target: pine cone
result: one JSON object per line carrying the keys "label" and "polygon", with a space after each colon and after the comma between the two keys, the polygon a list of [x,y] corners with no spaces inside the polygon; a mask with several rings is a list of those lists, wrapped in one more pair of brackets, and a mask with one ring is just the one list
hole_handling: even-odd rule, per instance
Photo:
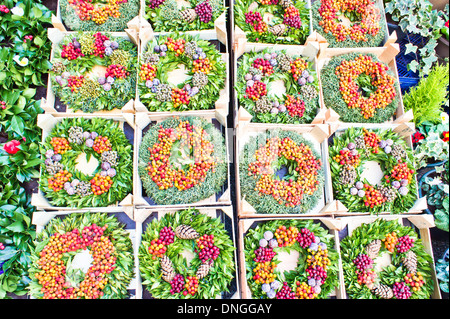
{"label": "pine cone", "polygon": [[366,246],[365,250],[369,258],[374,259],[378,256],[379,251],[381,247],[381,240],[377,239],[371,242]]}
{"label": "pine cone", "polygon": [[175,234],[178,238],[183,239],[195,239],[199,237],[200,236],[198,232],[190,226],[188,225],[179,225],[175,230]]}
{"label": "pine cone", "polygon": [[269,28],[268,27],[268,32],[273,34],[277,36],[279,36],[283,35],[286,31],[287,29],[285,24],[278,24],[273,26]]}
{"label": "pine cone", "polygon": [[193,22],[197,17],[197,13],[196,13],[195,9],[185,9],[180,12],[181,18],[183,20],[189,23]]}
{"label": "pine cone", "polygon": [[169,258],[165,255],[164,254],[161,258],[160,263],[162,271],[162,277],[166,282],[170,283],[174,278],[176,274],[174,269],[173,264]]}
{"label": "pine cone", "polygon": [[402,259],[403,265],[405,266],[409,273],[415,274],[417,270],[417,257],[415,253],[413,251],[409,250]]}
{"label": "pine cone", "polygon": [[393,296],[393,290],[388,286],[380,283],[380,284],[375,285],[372,289],[372,292],[377,296],[384,299],[391,299]]}
{"label": "pine cone", "polygon": [[292,1],[290,0],[281,0],[280,3],[284,10],[285,9],[286,9],[292,5],[293,5]]}
{"label": "pine cone", "polygon": [[213,264],[212,261],[207,263],[202,263],[198,270],[197,271],[196,275],[198,279],[201,279],[207,276]]}

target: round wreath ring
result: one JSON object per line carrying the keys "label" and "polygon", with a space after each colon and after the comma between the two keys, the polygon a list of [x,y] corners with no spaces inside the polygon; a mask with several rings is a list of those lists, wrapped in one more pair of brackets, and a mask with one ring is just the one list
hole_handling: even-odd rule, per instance
{"label": "round wreath ring", "polygon": [[127,27],[127,23],[139,15],[140,5],[140,0],[60,0],[59,3],[60,14],[64,23],[70,30],[79,31],[100,31],[119,32],[124,31]]}
{"label": "round wreath ring", "polygon": [[[41,172],[40,187],[52,205],[63,207],[105,207],[122,200],[132,190],[132,146],[121,128],[112,120],[100,118],[87,119],[83,118],[65,118],[54,127],[44,143],[43,152],[45,162],[41,164]],[[86,154],[86,160],[93,156],[102,164],[93,171],[94,177],[84,174],[75,168],[78,156],[82,153]]]}
{"label": "round wreath ring", "polygon": [[[236,88],[240,105],[253,115],[252,122],[299,124],[311,123],[317,113],[319,107],[318,80],[311,62],[301,56],[293,56],[286,54],[285,50],[277,52],[270,49],[266,49],[260,52],[252,52],[244,54],[239,60],[238,73],[238,81]],[[278,80],[283,80],[287,92],[280,99],[271,88],[271,83]]]}
{"label": "round wreath ring", "polygon": [[[145,104],[150,111],[178,111],[208,109],[212,109],[219,98],[220,90],[224,88],[226,77],[226,64],[218,50],[209,42],[187,34],[180,35],[176,34],[171,34],[167,36],[161,36],[148,43],[141,56],[138,83],[140,101]],[[176,69],[183,64],[187,71],[187,80],[176,86],[170,83],[170,72]]]}
{"label": "round wreath ring", "polygon": [[[310,33],[310,10],[306,6],[308,2],[301,0],[237,0],[234,6],[236,23],[246,34],[247,39],[251,42],[274,43],[299,44],[303,44]],[[264,21],[266,13],[274,16],[269,23]]]}
{"label": "round wreath ring", "polygon": [[[62,218],[54,218],[48,223],[43,231],[37,234],[36,247],[32,255],[33,261],[30,268],[30,274],[31,282],[29,286],[30,292],[35,298],[42,299],[122,299],[128,296],[127,288],[134,274],[134,261],[132,243],[128,233],[115,216],[104,213],[86,213],[82,214],[70,214]],[[92,258],[91,264],[85,274],[81,269],[74,267],[72,263],[77,254],[87,250]]]}
{"label": "round wreath ring", "polygon": [[66,35],[56,49],[52,63],[52,68],[50,73],[53,91],[57,97],[70,108],[87,112],[103,110],[111,110],[115,108],[121,108],[134,97],[136,88],[137,46],[125,38],[112,36],[108,33],[92,32],[79,32],[74,35]]}
{"label": "round wreath ring", "polygon": [[322,80],[322,90],[325,106],[333,109],[339,114],[340,118],[343,122],[363,123],[383,123],[391,119],[398,107],[400,93],[397,82],[392,71],[373,54],[350,53],[332,57],[330,61],[322,68],[320,76]]}
{"label": "round wreath ring", "polygon": [[290,213],[305,213],[312,209],[318,203],[323,185],[323,165],[319,155],[312,144],[296,132],[284,130],[269,130],[251,138],[245,145],[240,158],[240,179],[242,196],[254,207],[257,212],[277,214]]}
{"label": "round wreath ring", "polygon": [[[341,253],[346,291],[350,298],[355,299],[429,299],[434,289],[432,275],[432,268],[433,262],[431,256],[425,252],[422,244],[413,228],[401,225],[398,220],[387,220],[379,218],[372,223],[365,223],[354,230],[351,235],[344,238],[340,241]],[[378,262],[377,257],[387,254],[391,256],[391,264],[380,269],[376,266]]]}
{"label": "round wreath ring", "polygon": [[[382,45],[386,32],[386,23],[383,11],[385,9],[379,7],[378,0],[322,0],[312,3],[312,20],[313,30],[317,30],[321,35],[325,37],[330,47],[377,47]],[[347,26],[343,24],[341,18],[343,16],[350,20],[351,26]]]}
{"label": "round wreath ring", "polygon": [[[247,273],[247,280],[254,299],[262,298],[277,299],[304,299],[327,298],[337,283],[337,269],[338,253],[333,247],[334,243],[333,236],[319,224],[311,220],[275,220],[259,224],[255,228],[248,231],[245,237],[244,245],[246,253],[245,257]],[[297,266],[294,270],[282,274],[275,269],[280,262],[276,257],[279,252],[292,250],[299,251]]]}
{"label": "round wreath ring", "polygon": [[[170,214],[166,214],[160,219],[153,219],[143,234],[139,252],[140,271],[147,289],[155,298],[164,299],[182,298],[211,299],[224,292],[229,291],[229,285],[234,276],[235,267],[234,262],[234,244],[219,218],[215,218],[202,214],[196,209],[188,209]],[[183,251],[189,251],[194,253],[193,259],[188,263],[186,258],[182,255]]]}
{"label": "round wreath ring", "polygon": [[[415,171],[413,153],[404,140],[396,133],[391,130],[370,130],[359,127],[350,127],[340,135],[335,137],[329,151],[333,191],[335,198],[341,201],[351,212],[383,212],[402,213],[408,211],[414,204],[417,198]],[[378,163],[383,173],[383,179],[376,185],[370,184],[366,179],[362,180],[361,175],[364,171],[364,163],[368,161],[374,161]]]}
{"label": "round wreath ring", "polygon": [[225,141],[220,131],[214,127],[212,123],[198,117],[177,117],[169,118],[151,127],[143,137],[139,152],[138,172],[147,195],[158,204],[180,204],[193,203],[209,197],[219,192],[226,181],[227,169]]}

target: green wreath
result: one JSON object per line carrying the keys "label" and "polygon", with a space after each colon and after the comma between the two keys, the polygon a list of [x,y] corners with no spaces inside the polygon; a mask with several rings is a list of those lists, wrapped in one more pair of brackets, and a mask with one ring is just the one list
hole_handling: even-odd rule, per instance
{"label": "green wreath", "polygon": [[[310,10],[307,6],[307,1],[297,0],[236,0],[234,7],[235,24],[244,31],[249,42],[273,43],[286,44],[304,44],[311,31],[310,28]],[[265,14],[273,15],[269,23],[264,22]]]}
{"label": "green wreath", "polygon": [[74,110],[81,110],[85,112],[91,112],[105,110],[120,109],[135,96],[136,87],[137,47],[127,39],[114,36],[108,33],[80,32],[65,36],[55,50],[50,76],[53,92],[61,101]]}
{"label": "green wreath", "polygon": [[[188,35],[171,34],[167,36],[161,36],[148,43],[141,56],[138,83],[140,101],[145,104],[150,111],[177,111],[213,109],[219,97],[220,90],[224,88],[226,79],[226,65],[220,53],[210,42]],[[175,77],[169,73],[177,68],[182,64],[186,70],[187,80],[175,86],[170,81]]]}
{"label": "green wreath", "polygon": [[[140,5],[140,0],[127,0],[105,1],[95,0],[91,1],[85,0],[78,1],[72,4],[73,1],[69,0],[59,0],[59,7],[62,20],[69,29],[75,31],[98,31],[121,32],[127,29],[127,23],[137,16],[139,15]],[[93,10],[95,8],[100,9],[110,7],[112,2],[115,2],[115,7],[119,15],[117,16],[107,15],[95,13]],[[81,4],[85,5],[85,9],[77,8]],[[85,18],[89,15],[89,19]]]}
{"label": "green wreath", "polygon": [[[41,171],[40,188],[52,205],[60,207],[105,207],[116,203],[124,199],[127,194],[132,191],[132,146],[119,125],[112,120],[100,118],[87,119],[83,118],[65,118],[55,126],[45,140],[43,146],[42,155],[45,160],[41,165]],[[92,175],[87,175],[81,172],[75,167],[79,156],[86,153],[86,163],[93,157],[101,163],[92,173]]]}
{"label": "green wreath", "polygon": [[245,145],[239,158],[240,185],[242,197],[259,213],[279,214],[294,213],[306,213],[316,206],[322,193],[324,178],[323,166],[320,155],[316,151],[312,143],[296,132],[276,129],[266,131],[250,139]]}
{"label": "green wreath", "polygon": [[[381,212],[402,213],[407,212],[414,204],[417,198],[417,189],[416,174],[412,150],[400,136],[391,130],[372,130],[356,127],[350,127],[339,136],[335,136],[329,149],[329,156],[333,190],[334,197],[345,205],[350,212],[366,212],[377,213]],[[361,177],[364,171],[364,162],[373,161],[379,164],[384,177],[377,185],[373,185]]]}
{"label": "green wreath", "polygon": [[188,116],[190,117],[171,117],[151,127],[144,136],[139,151],[138,172],[146,193],[155,203],[164,205],[193,203],[209,197],[220,192],[226,180],[227,172],[226,150],[224,137],[211,123],[202,118]]}
{"label": "green wreath", "polygon": [[[347,6],[355,5],[358,10],[349,10],[347,7],[342,13],[342,1],[326,0],[317,0],[312,3],[311,11],[312,15],[312,26],[314,31],[316,31],[326,39],[330,48],[336,47],[347,48],[370,47],[378,47],[383,45],[386,34],[386,21],[384,13],[384,8],[379,6],[379,0],[370,0],[364,1],[354,0],[350,2],[346,2]],[[351,23],[351,27],[346,27],[341,23],[343,18],[349,19]],[[327,28],[327,32],[324,31],[323,23],[333,26]],[[360,13],[364,11],[364,16]],[[347,30],[348,33],[342,32]]]}
{"label": "green wreath", "polygon": [[[247,232],[244,241],[245,253],[246,279],[252,294],[253,299],[265,298],[274,299],[304,299],[327,298],[338,282],[338,252],[333,248],[334,242],[333,236],[319,224],[311,220],[274,220],[261,223]],[[277,257],[277,253],[284,252],[299,251],[299,256],[295,270],[281,272],[276,269],[281,262]]]}
{"label": "green wreath", "polygon": [[[285,50],[277,52],[271,49],[264,49],[263,51],[246,53],[238,60],[238,68],[236,89],[239,102],[253,117],[252,122],[296,124],[311,123],[316,115],[320,106],[319,104],[318,81],[316,73],[311,62],[301,56],[292,56],[287,54]],[[271,87],[272,83],[278,80],[283,80],[287,92],[280,97]]]}
{"label": "green wreath", "polygon": [[[322,80],[322,93],[325,107],[334,109],[339,115],[341,121],[355,123],[383,123],[389,121],[394,115],[398,107],[400,102],[399,98],[400,94],[399,85],[393,72],[373,54],[350,53],[332,57],[330,61],[325,65],[320,72],[320,77]],[[343,76],[338,76],[337,73],[340,67],[345,67],[346,70],[342,72]],[[382,87],[376,82],[383,80],[384,86]],[[344,99],[344,93],[346,98],[348,102]],[[368,65],[358,65],[366,63]]]}
{"label": "green wreath", "polygon": [[[432,275],[432,257],[424,251],[423,245],[413,228],[401,225],[398,220],[385,220],[380,218],[372,223],[364,223],[353,231],[351,235],[343,238],[340,242],[344,279],[347,294],[352,299],[429,299],[434,289]],[[392,263],[381,268],[376,266],[380,259],[376,259],[385,254],[389,254]]]}
{"label": "green wreath", "polygon": [[[166,214],[160,219],[153,219],[147,226],[142,238],[138,253],[141,275],[144,280],[142,283],[154,298],[163,299],[212,299],[225,292],[229,292],[230,284],[235,275],[234,254],[235,248],[233,242],[220,219],[201,214],[197,209],[188,209],[170,214]],[[189,263],[183,255],[183,250],[193,253],[193,258]]]}
{"label": "green wreath", "polygon": [[178,7],[176,0],[145,0],[145,13],[144,18],[150,21],[154,31],[158,32],[189,31],[193,31],[209,29],[214,29],[214,22],[225,11],[224,0],[188,0],[188,3],[179,8]]}
{"label": "green wreath", "polygon": [[[32,296],[38,299],[123,299],[128,297],[127,289],[134,275],[134,261],[132,243],[128,233],[115,215],[103,213],[74,213],[61,218],[53,218],[46,226],[43,231],[36,235],[35,246],[31,256],[32,262],[29,271],[31,281],[28,288]],[[78,254],[88,252],[92,259],[87,269],[73,263]]]}

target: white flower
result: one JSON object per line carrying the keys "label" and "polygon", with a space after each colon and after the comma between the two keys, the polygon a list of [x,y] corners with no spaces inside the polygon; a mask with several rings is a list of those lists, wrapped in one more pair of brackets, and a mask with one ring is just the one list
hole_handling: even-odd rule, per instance
{"label": "white flower", "polygon": [[9,11],[11,11],[13,15],[22,16],[24,15],[24,11],[23,8],[19,7],[20,6],[16,6],[14,7]]}
{"label": "white flower", "polygon": [[444,123],[444,124],[448,122],[449,120],[449,115],[445,112],[441,112],[441,115],[440,113],[442,123]]}
{"label": "white flower", "polygon": [[27,59],[29,58],[23,57],[24,58],[20,59],[19,55],[15,55],[17,56],[14,56],[13,60],[18,64],[23,67],[28,65],[29,60]]}

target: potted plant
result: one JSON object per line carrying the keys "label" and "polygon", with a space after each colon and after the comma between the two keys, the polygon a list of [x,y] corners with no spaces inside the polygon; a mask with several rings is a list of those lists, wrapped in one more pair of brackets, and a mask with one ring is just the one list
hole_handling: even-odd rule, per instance
{"label": "potted plant", "polygon": [[437,261],[436,264],[436,271],[437,275],[436,276],[439,281],[439,286],[442,291],[443,292],[447,294],[449,293],[449,250],[447,249],[442,258]]}

